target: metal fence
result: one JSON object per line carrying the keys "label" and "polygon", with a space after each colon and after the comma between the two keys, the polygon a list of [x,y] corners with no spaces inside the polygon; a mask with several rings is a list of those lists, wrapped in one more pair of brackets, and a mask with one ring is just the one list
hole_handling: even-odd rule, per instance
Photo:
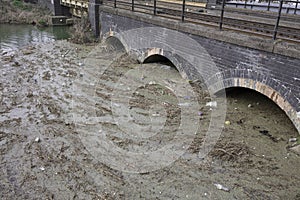
{"label": "metal fence", "polygon": [[[184,0],[179,1],[169,0],[103,0],[104,5],[116,8],[129,10],[136,12],[151,14],[166,18],[179,20],[183,22],[189,22],[197,24],[203,24],[211,26],[217,26],[220,30],[227,29],[251,33],[273,38],[273,40],[280,38],[293,41],[300,42],[300,30],[296,27],[285,27],[280,25],[280,20],[282,19],[283,3],[286,2],[296,2],[292,1],[279,0],[277,11],[277,14],[272,13],[273,22],[272,24],[268,23],[260,22],[247,19],[249,17],[249,13],[245,14],[245,19],[238,19],[226,16],[225,13],[230,12],[227,8],[228,3],[226,0],[222,0],[221,5],[214,10],[215,14],[214,15],[205,13],[206,10],[205,5],[194,3]],[[266,15],[265,18],[267,20],[271,18]]]}
{"label": "metal fence", "polygon": [[[247,0],[243,1],[230,1],[226,2],[226,6],[229,7],[242,8],[249,9],[253,10],[270,11],[276,12],[280,6],[280,1],[267,0],[266,2],[261,2],[257,3],[256,1],[252,0]],[[282,6],[282,12],[284,12],[288,14],[300,14],[300,1],[298,0],[286,0],[288,1],[284,1],[284,3]]]}

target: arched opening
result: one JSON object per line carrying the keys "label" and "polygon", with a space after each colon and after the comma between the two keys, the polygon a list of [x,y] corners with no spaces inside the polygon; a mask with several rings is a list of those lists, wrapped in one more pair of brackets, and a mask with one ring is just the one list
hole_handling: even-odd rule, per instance
{"label": "arched opening", "polygon": [[126,49],[122,42],[116,37],[112,36],[108,37],[105,41],[109,48],[111,48],[116,51],[121,52],[126,51]]}
{"label": "arched opening", "polygon": [[245,130],[253,129],[257,129],[258,132],[264,133],[271,137],[274,141],[275,140],[280,137],[281,134],[295,134],[299,132],[287,114],[274,101],[263,94],[259,92],[252,89],[241,87],[230,87],[225,89],[228,105],[228,111],[232,116],[232,117],[237,124],[245,126]]}
{"label": "arched opening", "polygon": [[174,64],[166,57],[158,54],[153,54],[155,55],[152,55],[146,58],[143,63],[159,63],[164,65],[168,65],[168,66],[172,67],[178,71],[178,70]]}

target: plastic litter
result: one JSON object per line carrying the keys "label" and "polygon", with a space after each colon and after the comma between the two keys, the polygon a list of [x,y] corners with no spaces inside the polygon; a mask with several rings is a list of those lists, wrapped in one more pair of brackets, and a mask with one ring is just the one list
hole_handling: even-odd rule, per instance
{"label": "plastic litter", "polygon": [[297,138],[291,138],[290,137],[289,142],[296,142],[297,140]]}
{"label": "plastic litter", "polygon": [[190,104],[188,103],[179,103],[178,106],[190,106]]}
{"label": "plastic litter", "polygon": [[44,171],[46,169],[43,167],[38,168],[42,171]]}
{"label": "plastic litter", "polygon": [[172,69],[171,68],[171,67],[166,65],[163,65],[159,68],[166,70]]}
{"label": "plastic litter", "polygon": [[228,192],[230,191],[229,188],[226,187],[220,184],[216,183],[214,185],[218,188],[216,189],[222,190]]}
{"label": "plastic litter", "polygon": [[155,113],[151,115],[154,117],[157,117],[161,115],[157,113]]}
{"label": "plastic litter", "polygon": [[118,107],[120,107],[120,105],[116,103],[113,103],[113,106]]}
{"label": "plastic litter", "polygon": [[206,106],[213,107],[217,107],[217,102],[215,101],[210,101],[212,102],[208,102],[207,101]]}
{"label": "plastic litter", "polygon": [[230,125],[232,123],[229,121],[225,121],[226,126],[227,125]]}

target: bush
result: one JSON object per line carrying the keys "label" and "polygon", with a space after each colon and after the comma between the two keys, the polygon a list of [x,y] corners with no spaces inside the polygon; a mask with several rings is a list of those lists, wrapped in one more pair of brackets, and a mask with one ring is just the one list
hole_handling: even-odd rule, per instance
{"label": "bush", "polygon": [[86,43],[91,43],[96,41],[96,39],[91,29],[91,25],[87,16],[82,16],[81,19],[75,20],[74,24],[71,30],[71,41],[75,43],[81,44]]}

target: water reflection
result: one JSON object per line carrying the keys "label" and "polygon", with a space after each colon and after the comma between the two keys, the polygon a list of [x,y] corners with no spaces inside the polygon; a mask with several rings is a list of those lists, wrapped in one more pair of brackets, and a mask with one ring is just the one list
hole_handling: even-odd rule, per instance
{"label": "water reflection", "polygon": [[5,51],[19,48],[26,45],[39,43],[43,42],[47,42],[55,40],[66,39],[69,37],[69,28],[71,27],[62,26],[39,28],[35,26],[29,25],[20,25],[4,24],[0,24],[0,49]]}

